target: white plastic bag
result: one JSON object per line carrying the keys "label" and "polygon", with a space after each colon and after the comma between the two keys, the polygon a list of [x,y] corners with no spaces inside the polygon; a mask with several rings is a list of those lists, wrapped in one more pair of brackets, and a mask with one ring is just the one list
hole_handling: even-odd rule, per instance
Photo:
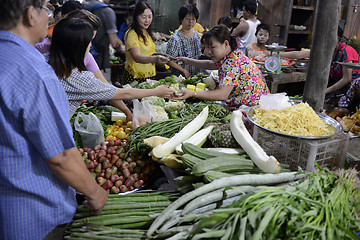
{"label": "white plastic bag", "polygon": [[291,106],[291,103],[289,102],[289,98],[290,97],[286,96],[286,93],[275,93],[277,94],[272,94],[262,95],[260,98],[259,104],[262,109],[267,110],[280,110]]}
{"label": "white plastic bag", "polygon": [[[83,147],[93,148],[97,145],[100,145],[104,140],[104,130],[99,120],[96,115],[90,112],[89,115],[87,115],[81,112],[79,112],[76,117],[74,124],[75,130],[79,132],[82,142]],[[79,122],[80,118],[82,119],[82,122]]]}
{"label": "white plastic bag", "polygon": [[133,101],[133,110],[132,127],[135,128],[151,122],[157,121],[155,113],[155,111],[151,105],[146,101],[140,102],[140,101],[136,99],[134,100]]}

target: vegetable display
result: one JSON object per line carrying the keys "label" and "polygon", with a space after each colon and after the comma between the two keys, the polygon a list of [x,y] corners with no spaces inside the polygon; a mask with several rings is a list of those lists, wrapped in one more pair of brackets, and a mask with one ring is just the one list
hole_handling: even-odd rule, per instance
{"label": "vegetable display", "polygon": [[150,192],[146,193],[137,193],[122,195],[109,195],[108,201],[104,207],[102,213],[97,216],[90,216],[89,210],[83,205],[79,205],[75,214],[74,220],[67,232],[67,236],[73,239],[128,239],[145,239],[146,235],[146,230],[153,221],[154,219],[153,215],[159,213],[167,207],[174,200],[178,198],[178,194],[175,192]]}
{"label": "vegetable display", "polygon": [[360,191],[355,188],[352,181],[354,177],[347,173],[340,173],[338,177],[335,173],[307,173],[308,177],[301,183],[293,186],[289,185],[281,187],[264,187],[255,192],[242,201],[239,201],[229,207],[229,209],[223,208],[209,216],[204,216],[191,234],[193,239],[202,239],[205,235],[214,237],[211,239],[221,239],[216,236],[219,232],[223,232],[222,239],[323,239],[358,239],[356,233],[360,228],[360,223],[356,214],[360,207],[359,203]]}
{"label": "vegetable display", "polygon": [[289,173],[270,174],[256,175],[257,174],[249,175],[243,175],[233,176],[215,180],[212,182],[196,189],[182,196],[166,208],[155,220],[150,227],[147,232],[147,236],[151,237],[160,226],[168,219],[173,215],[174,211],[195,198],[207,193],[223,188],[234,186],[247,185],[254,185],[252,186],[263,185],[278,184],[284,182],[290,181],[294,181],[303,177],[303,175],[300,175],[295,172]]}
{"label": "vegetable display", "polygon": [[94,147],[94,149],[86,148],[79,148],[79,150],[89,171],[93,173],[99,185],[105,189],[109,193],[117,194],[120,192],[125,192],[140,188],[148,179],[155,169],[155,168],[151,161],[148,159],[141,158],[135,154],[125,157],[126,147],[121,140],[114,141],[111,139],[107,139],[102,144]]}
{"label": "vegetable display", "polygon": [[171,119],[163,121],[149,123],[141,126],[132,130],[127,137],[129,141],[128,146],[129,146],[128,150],[128,154],[131,154],[133,152],[137,152],[143,156],[147,156],[151,149],[149,146],[144,143],[145,139],[155,136],[160,136],[170,138],[175,135],[175,133],[179,132],[183,127],[189,123],[193,119],[180,118],[176,119]]}
{"label": "vegetable display", "polygon": [[186,104],[186,106],[180,111],[180,115],[183,117],[193,118],[197,116],[205,107],[209,107],[209,117],[214,118],[221,119],[227,116],[230,112],[229,108],[223,105],[218,104],[213,102],[200,102],[202,103],[192,104]]}
{"label": "vegetable display", "polygon": [[241,111],[237,110],[232,113],[230,124],[232,134],[240,145],[246,152],[258,167],[265,172],[272,173],[276,173],[280,172],[280,165],[278,161],[272,156],[268,156],[258,143],[253,140],[253,139],[247,130],[242,120],[242,115]]}
{"label": "vegetable display", "polygon": [[157,158],[162,158],[167,156],[173,152],[177,146],[187,139],[202,127],[207,119],[208,115],[208,107],[205,107],[199,115],[184,127],[181,131],[177,133],[165,143],[157,146],[152,150],[152,154]]}

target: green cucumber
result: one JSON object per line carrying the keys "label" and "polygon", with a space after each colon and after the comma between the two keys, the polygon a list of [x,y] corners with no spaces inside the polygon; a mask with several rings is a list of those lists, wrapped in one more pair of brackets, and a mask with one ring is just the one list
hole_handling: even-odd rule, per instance
{"label": "green cucumber", "polygon": [[186,154],[182,155],[182,160],[184,165],[187,167],[191,168],[196,164],[202,161],[204,161],[204,160],[195,156],[189,154]]}
{"label": "green cucumber", "polygon": [[244,170],[245,171],[253,168],[253,166],[254,166],[252,161],[240,156],[236,157],[237,156],[233,156],[231,157],[216,157],[205,160],[194,165],[192,169],[192,174],[196,176],[203,176],[207,171],[211,171],[211,170],[215,171],[228,172],[240,171]]}
{"label": "green cucumber", "polygon": [[216,157],[228,157],[226,156],[235,157],[231,154],[228,154],[220,152],[209,150],[193,145],[195,144],[187,143],[183,143],[182,148],[184,153],[192,155],[199,158],[204,159]]}
{"label": "green cucumber", "polygon": [[204,179],[207,183],[211,182],[216,179],[218,179],[224,177],[228,177],[232,175],[233,174],[217,171],[213,171],[211,170],[204,173]]}

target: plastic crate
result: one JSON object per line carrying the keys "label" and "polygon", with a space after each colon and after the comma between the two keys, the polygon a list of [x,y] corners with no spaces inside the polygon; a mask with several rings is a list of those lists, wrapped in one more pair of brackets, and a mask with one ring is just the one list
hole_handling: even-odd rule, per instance
{"label": "plastic crate", "polygon": [[300,167],[304,170],[313,172],[315,168],[315,162],[317,162],[320,166],[330,168],[328,169],[339,168],[343,168],[348,148],[349,138],[348,134],[344,133],[339,134],[337,137],[324,140],[307,140],[283,136],[278,135],[267,131],[254,125],[253,134],[254,141],[257,141],[267,154],[273,156],[281,163],[288,164],[293,171]]}

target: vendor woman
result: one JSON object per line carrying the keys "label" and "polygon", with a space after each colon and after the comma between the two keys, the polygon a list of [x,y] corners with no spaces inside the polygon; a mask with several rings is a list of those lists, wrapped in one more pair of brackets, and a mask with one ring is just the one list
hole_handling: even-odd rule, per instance
{"label": "vendor woman", "polygon": [[330,69],[329,79],[328,86],[325,92],[326,94],[326,102],[332,104],[342,107],[350,108],[352,111],[359,104],[360,98],[360,70],[350,68],[337,63],[339,62],[344,63],[352,63],[359,64],[359,56],[356,50],[350,46],[340,41],[342,40],[343,34],[343,30],[338,26],[338,43],[334,51],[334,55]]}
{"label": "vendor woman", "polygon": [[178,57],[177,59],[186,63],[191,64],[199,68],[212,70],[219,69],[219,75],[218,86],[215,90],[209,91],[204,91],[196,92],[187,90],[183,90],[184,95],[180,97],[174,98],[180,100],[192,97],[204,100],[224,100],[230,108],[235,109],[242,105],[253,106],[258,105],[261,95],[270,93],[261,72],[253,62],[249,58],[245,56],[241,50],[237,48],[237,42],[235,37],[231,36],[230,32],[225,26],[217,25],[207,32],[205,32],[201,39],[202,44],[205,46],[205,54],[210,56],[212,60],[199,60],[183,57]]}
{"label": "vendor woman", "polygon": [[159,55],[153,56],[155,49],[154,37],[151,29],[151,25],[153,18],[153,12],[149,4],[145,2],[138,2],[135,7],[134,11],[132,24],[126,33],[124,38],[125,40],[126,54],[125,79],[125,83],[129,83],[135,80],[139,82],[143,82],[148,78],[153,78],[156,74],[155,63],[164,64],[168,62],[169,58]]}

